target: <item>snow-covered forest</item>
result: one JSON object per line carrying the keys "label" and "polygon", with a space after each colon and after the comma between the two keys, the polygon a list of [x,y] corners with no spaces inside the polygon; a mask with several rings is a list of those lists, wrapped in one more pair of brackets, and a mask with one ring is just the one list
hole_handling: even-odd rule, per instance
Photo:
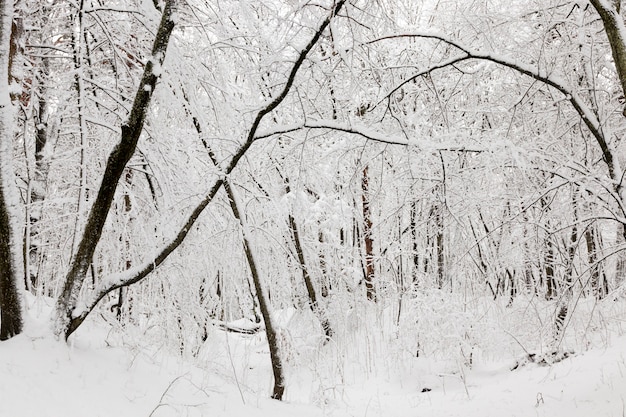
{"label": "snow-covered forest", "polygon": [[626,24],[621,0],[473,1],[437,0],[218,0],[1,0],[0,21],[0,416],[235,416],[578,415],[616,416],[626,414],[626,142]]}

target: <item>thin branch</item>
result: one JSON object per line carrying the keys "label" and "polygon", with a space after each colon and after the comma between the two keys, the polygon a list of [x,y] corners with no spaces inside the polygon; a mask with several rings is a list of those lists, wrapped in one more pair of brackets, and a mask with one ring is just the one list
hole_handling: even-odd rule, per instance
{"label": "thin branch", "polygon": [[340,0],[335,5],[331,13],[327,16],[311,39],[301,51],[290,72],[286,82],[279,94],[259,111],[252,124],[244,144],[240,146],[223,172],[223,176],[216,181],[207,194],[190,214],[186,221],[172,240],[148,261],[139,266],[126,271],[120,274],[114,274],[100,281],[98,285],[90,295],[83,305],[74,309],[71,324],[72,329],[76,329],[84,320],[101,299],[110,292],[122,287],[131,285],[143,279],[156,269],[184,240],[200,215],[213,199],[224,184],[225,179],[236,167],[239,161],[253,144],[260,124],[264,117],[276,109],[287,96],[292,87],[296,77],[307,56],[316,44],[334,16],[338,13],[346,2],[346,0]]}

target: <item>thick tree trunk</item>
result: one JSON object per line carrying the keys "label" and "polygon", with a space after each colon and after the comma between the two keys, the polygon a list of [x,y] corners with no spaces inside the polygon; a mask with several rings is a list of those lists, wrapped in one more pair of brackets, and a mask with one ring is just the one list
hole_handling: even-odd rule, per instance
{"label": "thick tree trunk", "polygon": [[21,302],[18,292],[18,282],[23,278],[22,267],[20,259],[22,240],[21,236],[16,225],[17,218],[16,214],[18,199],[12,164],[12,143],[14,132],[13,114],[11,100],[9,94],[9,64],[11,29],[14,4],[12,0],[3,0],[0,4],[0,340],[6,340],[22,332],[22,309]]}

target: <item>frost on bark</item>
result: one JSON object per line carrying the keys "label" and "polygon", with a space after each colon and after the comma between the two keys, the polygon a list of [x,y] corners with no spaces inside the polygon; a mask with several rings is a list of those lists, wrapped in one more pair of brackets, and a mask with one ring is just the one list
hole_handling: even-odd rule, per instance
{"label": "frost on bark", "polygon": [[365,283],[367,300],[376,301],[376,294],[374,284],[373,248],[372,225],[370,203],[369,186],[368,165],[363,169],[362,176],[362,203],[363,211],[364,231],[363,231],[365,246]]}
{"label": "frost on bark", "polygon": [[75,256],[72,262],[61,293],[56,304],[56,314],[54,326],[54,331],[58,336],[63,335],[67,338],[82,322],[74,320],[73,311],[77,304],[78,296],[93,257],[95,249],[99,241],[120,179],[128,162],[134,153],[143,128],[148,109],[165,56],[170,37],[174,27],[174,16],[177,0],[170,0],[166,2],[159,27],[153,44],[151,57],[146,64],[128,119],[122,124],[120,141],[115,147],[108,158],[103,178],[95,201],[91,209]]}
{"label": "frost on bark", "polygon": [[50,165],[50,157],[47,152],[50,147],[50,128],[49,124],[50,106],[47,96],[47,75],[49,67],[49,58],[44,58],[41,62],[41,68],[36,77],[40,84],[38,92],[32,96],[36,97],[35,110],[35,164],[33,172],[29,176],[29,186],[30,192],[27,203],[30,207],[27,220],[28,222],[25,241],[26,283],[34,293],[39,285],[38,270],[41,254],[41,248],[39,224],[42,214],[42,206],[46,196],[47,181]]}
{"label": "frost on bark", "polygon": [[594,296],[598,299],[603,299],[608,293],[608,281],[602,264],[599,260],[598,254],[601,243],[600,235],[597,224],[593,223],[587,227],[584,234],[587,250],[588,262],[590,266],[591,282],[591,286]]}
{"label": "frost on bark", "polygon": [[12,165],[12,142],[13,134],[12,107],[9,92],[9,63],[11,30],[13,11],[13,1],[9,0],[0,2],[0,340],[6,340],[22,332],[22,312],[17,283],[22,278],[21,265],[18,255],[21,251],[22,241],[17,229],[15,211],[17,210],[18,198],[15,186]]}

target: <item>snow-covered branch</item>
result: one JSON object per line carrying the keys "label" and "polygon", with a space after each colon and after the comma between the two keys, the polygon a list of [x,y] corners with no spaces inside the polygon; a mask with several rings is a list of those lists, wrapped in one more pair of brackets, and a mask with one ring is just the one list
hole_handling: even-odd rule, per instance
{"label": "snow-covered branch", "polygon": [[423,150],[479,153],[488,150],[484,147],[476,146],[468,146],[463,144],[453,143],[435,143],[431,141],[410,140],[397,136],[376,130],[359,123],[350,123],[340,122],[336,120],[314,120],[298,124],[279,126],[275,127],[271,130],[260,132],[254,139],[257,140],[288,133],[306,129],[322,129],[341,132],[361,137],[367,140],[390,145],[409,146],[416,146]]}
{"label": "snow-covered branch", "polygon": [[224,178],[231,174],[241,159],[256,140],[258,128],[263,119],[280,105],[290,91],[297,75],[307,56],[319,40],[331,21],[338,13],[346,2],[346,0],[341,0],[336,2],[331,12],[320,25],[313,36],[300,52],[290,71],[285,84],[279,94],[264,106],[257,114],[248,132],[246,141],[242,144],[232,158],[224,171],[223,176],[214,183],[210,190],[190,214],[174,238],[147,261],[139,266],[118,274],[114,274],[103,279],[83,303],[75,307],[71,313],[70,333],[78,327],[102,298],[107,294],[116,289],[136,283],[146,277],[167,259],[167,258],[184,240],[201,214],[213,199],[224,184]]}
{"label": "snow-covered branch", "polygon": [[151,59],[147,62],[128,117],[121,127],[120,139],[109,155],[103,177],[95,200],[90,211],[78,248],[65,279],[62,292],[57,300],[54,330],[57,335],[63,334],[66,338],[83,322],[74,319],[74,314],[80,290],[84,281],[96,247],[102,235],[103,228],[109,214],[118,183],[130,159],[135,152],[137,144],[142,132],[148,110],[161,70],[171,35],[175,25],[172,18],[175,14],[178,4],[177,0],[168,0],[165,6],[159,26],[152,46]]}
{"label": "snow-covered branch", "polygon": [[[440,68],[451,65],[462,60],[473,59],[488,61],[511,69],[536,80],[561,92],[574,108],[598,143],[601,149],[612,179],[616,180],[619,173],[613,153],[602,131],[602,126],[594,113],[582,99],[568,84],[564,79],[553,73],[548,73],[543,69],[522,62],[512,57],[491,52],[484,52],[467,47],[452,39],[447,35],[437,32],[424,31],[418,32],[389,35],[369,41],[369,44],[393,39],[410,37],[439,40],[448,44],[461,51],[464,55],[433,66],[414,75],[411,79]],[[389,97],[398,88],[394,88],[385,98]]]}

